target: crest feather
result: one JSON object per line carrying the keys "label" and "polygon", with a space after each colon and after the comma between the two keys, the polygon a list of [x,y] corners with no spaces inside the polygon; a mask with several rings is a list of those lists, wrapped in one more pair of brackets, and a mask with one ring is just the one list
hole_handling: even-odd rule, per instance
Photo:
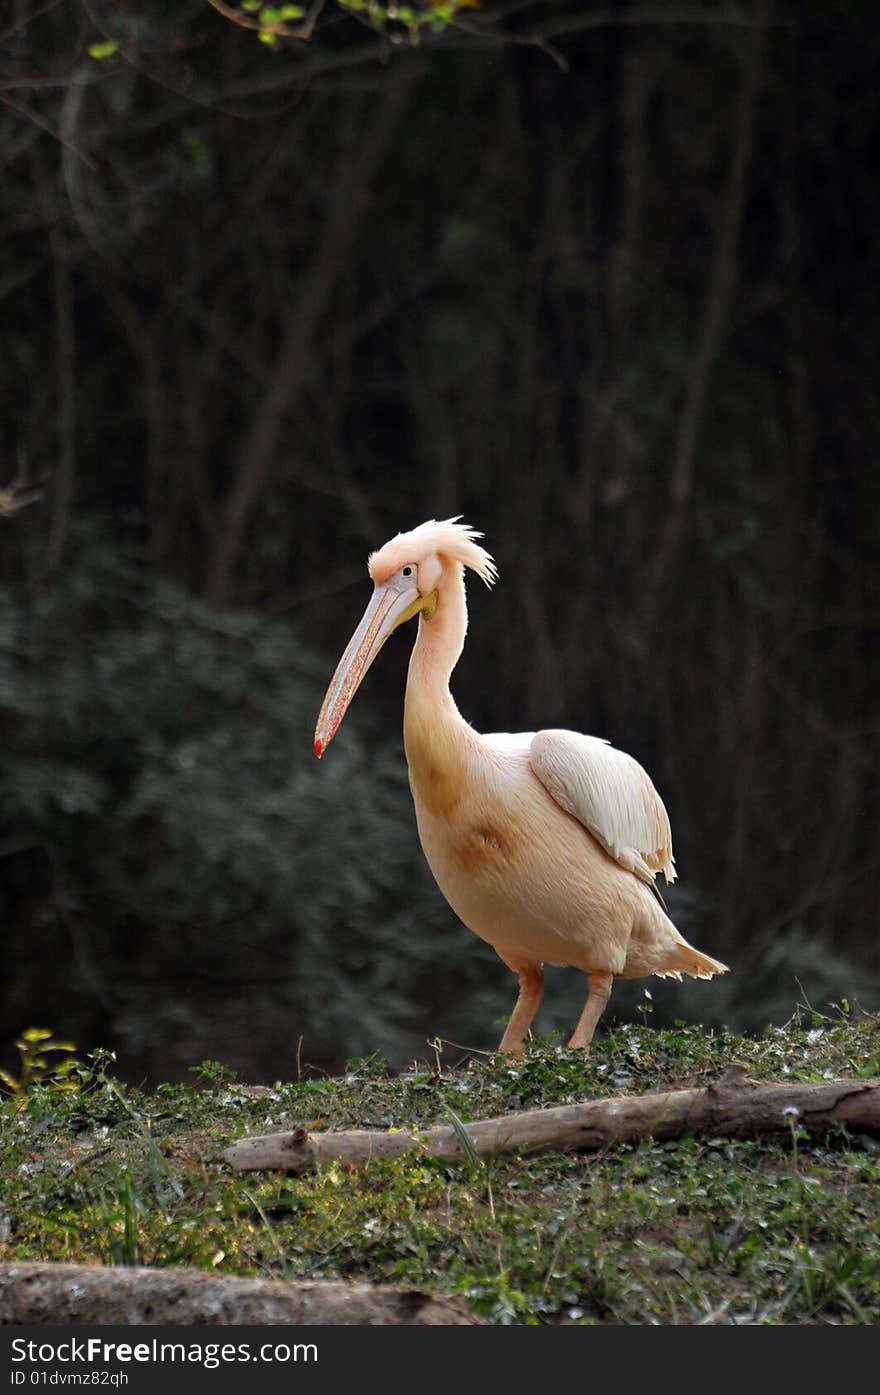
{"label": "crest feather", "polygon": [[451,558],[474,571],[490,588],[497,578],[497,569],[493,557],[475,540],[482,537],[482,533],[459,521],[460,515],[443,521],[429,520],[407,532],[398,534],[369,556],[368,569],[373,580],[380,584],[406,563],[418,563],[434,553]]}

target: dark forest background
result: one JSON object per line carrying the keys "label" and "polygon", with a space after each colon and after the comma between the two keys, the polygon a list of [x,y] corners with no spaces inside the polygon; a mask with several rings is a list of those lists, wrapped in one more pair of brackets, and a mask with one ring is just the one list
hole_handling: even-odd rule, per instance
{"label": "dark forest background", "polygon": [[[471,584],[471,633],[453,687],[464,715],[485,731],[563,725],[608,737],[647,765],[671,812],[680,877],[668,900],[681,930],[734,971],[712,984],[619,986],[606,1021],[639,1011],[753,1030],[789,1017],[797,1002],[880,1005],[878,740],[880,329],[878,306],[880,35],[875,4],[853,0],[664,4],[534,3],[394,5],[215,9],[204,0],[7,0],[0,18],[0,738],[0,1046],[32,1023],[118,1052],[121,1072],[160,1080],[210,1056],[259,1079],[375,1051],[399,1064],[428,1052],[427,1037],[493,1048],[516,985],[494,954],[455,922],[421,861],[399,734],[409,632],[388,645],[322,764],[312,757],[312,730],[325,685],[369,594],[365,556],[397,530],[456,513],[483,531],[502,575],[492,595]],[[554,971],[539,1030],[573,1025],[585,988],[575,971]]]}

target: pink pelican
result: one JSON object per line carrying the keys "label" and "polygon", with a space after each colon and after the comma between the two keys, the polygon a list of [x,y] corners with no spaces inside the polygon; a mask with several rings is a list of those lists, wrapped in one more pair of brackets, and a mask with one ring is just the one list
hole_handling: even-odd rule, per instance
{"label": "pink pelican", "polygon": [[519,995],[498,1050],[518,1054],[544,995],[543,964],[575,966],[588,975],[588,997],[568,1046],[587,1050],[615,979],[649,976],[710,978],[727,967],[692,947],[671,923],[654,884],[658,871],[671,883],[675,877],[670,825],[662,800],[639,762],[599,738],[559,729],[517,734],[479,734],[463,719],[450,692],[449,679],[463,649],[467,623],[464,569],[469,567],[490,587],[498,577],[494,560],[476,540],[483,535],[452,518],[427,522],[390,540],[368,559],[374,594],[335,671],[318,718],[313,749],[319,758],[333,737],[354,694],[384,642],[397,627],[418,615],[418,631],[409,666],[404,715],[404,742],[420,840],[433,875],[455,914],[519,976]]}

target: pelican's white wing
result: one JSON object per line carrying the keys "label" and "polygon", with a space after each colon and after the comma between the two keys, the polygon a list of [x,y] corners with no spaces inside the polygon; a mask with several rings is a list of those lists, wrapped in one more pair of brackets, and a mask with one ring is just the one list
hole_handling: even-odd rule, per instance
{"label": "pelican's white wing", "polygon": [[529,761],[535,774],[558,804],[586,827],[617,862],[652,886],[657,873],[662,870],[668,883],[676,879],[669,819],[663,802],[643,767],[629,755],[616,749],[605,740],[565,730],[552,729],[536,732],[529,748]]}

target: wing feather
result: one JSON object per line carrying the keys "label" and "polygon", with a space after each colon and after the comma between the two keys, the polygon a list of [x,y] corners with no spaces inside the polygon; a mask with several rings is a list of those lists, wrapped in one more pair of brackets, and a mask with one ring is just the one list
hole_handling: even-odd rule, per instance
{"label": "wing feather", "polygon": [[602,739],[565,730],[553,729],[536,732],[530,744],[529,759],[534,773],[559,805],[583,824],[618,863],[652,886],[657,872],[662,871],[668,883],[676,879],[669,820],[663,801],[640,763]]}

